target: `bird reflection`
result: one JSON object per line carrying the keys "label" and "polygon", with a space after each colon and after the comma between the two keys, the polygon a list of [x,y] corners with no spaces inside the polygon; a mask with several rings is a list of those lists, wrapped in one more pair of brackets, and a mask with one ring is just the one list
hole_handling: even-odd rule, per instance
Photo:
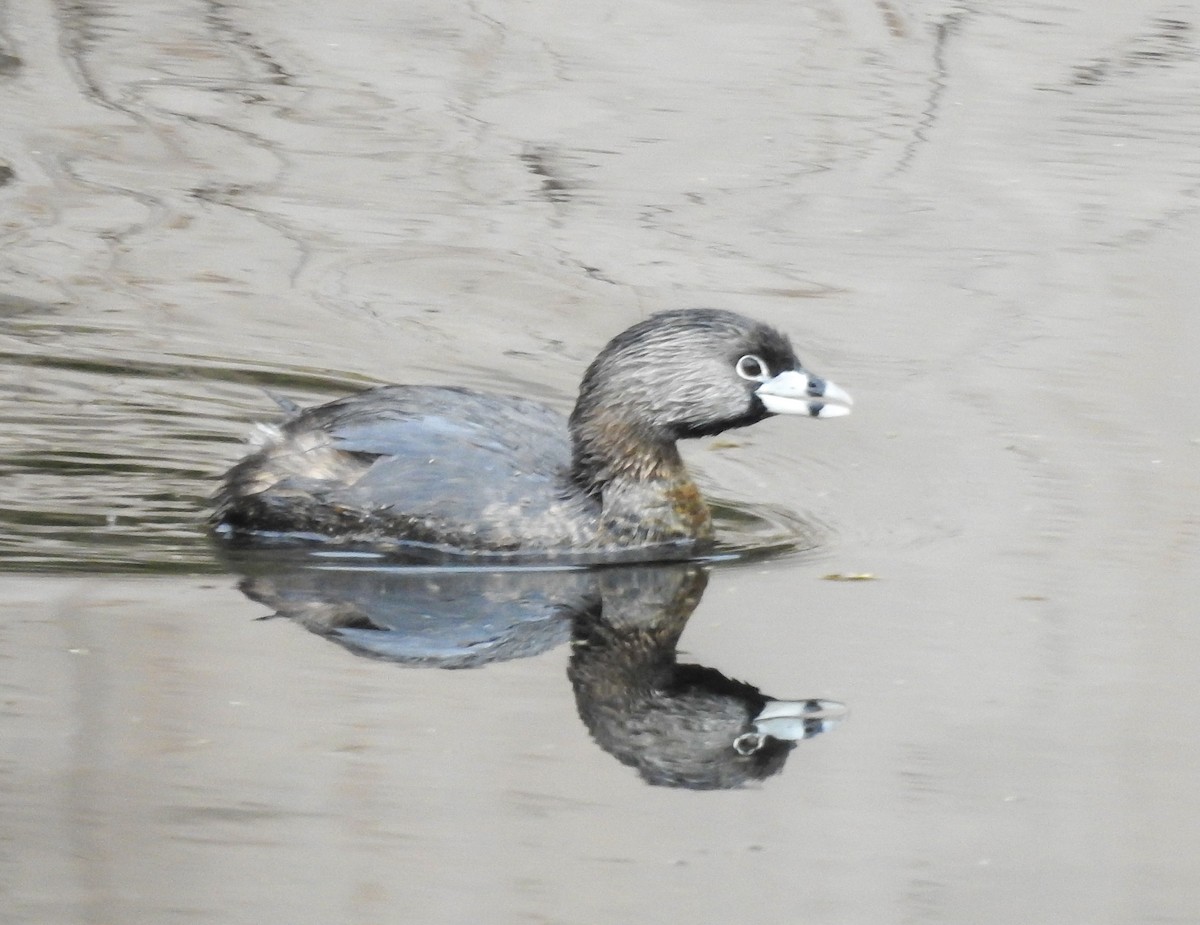
{"label": "bird reflection", "polygon": [[596,742],[620,761],[635,768],[648,783],[697,789],[728,789],[770,776],[780,771],[795,743],[831,728],[845,711],[841,704],[823,700],[784,701],[766,697],[756,687],[729,678],[714,668],[677,662],[677,643],[708,582],[708,569],[695,564],[601,572],[597,577],[602,605],[575,614],[572,653],[568,670],[580,715]]}
{"label": "bird reflection", "polygon": [[834,727],[846,711],[841,704],[823,700],[777,700],[710,667],[678,663],[675,647],[708,582],[709,567],[698,562],[556,570],[405,567],[277,553],[242,553],[232,564],[244,576],[240,588],[250,598],[355,653],[414,666],[464,668],[535,655],[570,640],[572,647],[568,671],[580,716],[596,743],[652,784],[697,789],[734,788],[778,773],[797,742]]}

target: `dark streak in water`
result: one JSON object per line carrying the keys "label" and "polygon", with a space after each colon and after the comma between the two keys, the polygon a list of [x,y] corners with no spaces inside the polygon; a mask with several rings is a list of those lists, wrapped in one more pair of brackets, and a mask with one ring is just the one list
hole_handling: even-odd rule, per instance
{"label": "dark streak in water", "polygon": [[[136,30],[136,22],[122,22],[117,8],[86,0],[67,0],[60,8],[62,57],[85,98],[131,119],[182,162],[189,160],[184,141],[164,123],[163,118],[217,129],[235,135],[257,149],[267,152],[284,166],[276,147],[251,131],[216,120],[160,108],[143,100],[141,85],[132,84],[119,96],[112,94],[93,73],[93,59],[110,35]],[[209,0],[204,21],[210,34],[202,39],[216,52],[232,58],[231,48],[245,52],[241,70],[259,67],[262,73],[232,79],[230,88],[244,95],[255,85],[266,87],[291,85],[292,77],[248,32],[233,25],[226,5]],[[127,238],[168,222],[175,210],[168,202],[141,189],[100,184],[81,175],[70,159],[64,159],[60,167],[80,187],[127,196],[145,207],[149,217],[126,228],[103,236],[116,248]],[[263,213],[234,203],[228,196],[213,196],[208,201],[241,211],[276,232],[293,244],[299,255],[290,277],[295,281],[308,263],[309,249],[304,239],[282,222]],[[250,101],[266,101],[260,94]],[[212,92],[226,92],[226,88],[217,87]],[[242,190],[233,183],[227,190]]]}
{"label": "dark streak in water", "polygon": [[63,53],[62,58],[66,66],[74,75],[84,95],[98,104],[136,119],[136,115],[110,97],[105,91],[100,81],[93,76],[88,61],[93,47],[109,32],[100,24],[107,18],[111,18],[107,5],[86,0],[61,0],[59,7],[60,34],[59,43]]}
{"label": "dark streak in water", "polygon": [[216,32],[229,38],[232,44],[243,49],[269,73],[268,82],[289,87],[293,81],[293,75],[285,69],[263,45],[256,41],[251,33],[234,25],[230,13],[231,5],[217,0],[207,0],[206,5],[208,9],[205,19]]}
{"label": "dark streak in water", "polygon": [[1186,20],[1166,17],[1153,18],[1143,34],[1132,38],[1121,48],[1108,55],[1075,67],[1069,83],[1076,87],[1091,87],[1116,78],[1130,76],[1147,67],[1165,68],[1196,59],[1200,54],[1195,41],[1193,25]]}
{"label": "dark streak in water", "polygon": [[520,158],[530,172],[541,179],[540,196],[549,202],[559,204],[569,202],[574,185],[562,176],[551,164],[552,151],[544,147],[529,147],[520,154]]}
{"label": "dark streak in water", "polygon": [[940,114],[941,100],[947,88],[949,76],[946,60],[946,50],[950,38],[957,33],[968,14],[964,10],[947,16],[934,26],[934,42],[932,56],[932,72],[929,79],[930,89],[926,104],[913,131],[913,137],[906,145],[892,173],[894,175],[907,171],[915,157],[918,148],[928,143],[929,136]]}
{"label": "dark streak in water", "polygon": [[298,371],[292,368],[285,370],[266,370],[260,366],[241,368],[224,365],[172,362],[157,362],[116,358],[109,360],[99,358],[61,357],[0,352],[0,363],[15,367],[40,368],[116,377],[173,380],[201,380],[239,383],[273,389],[291,388],[307,392],[331,393],[348,388],[365,387],[375,383],[350,377]]}
{"label": "dark streak in water", "polygon": [[904,39],[908,37],[908,32],[903,20],[894,7],[888,0],[876,0],[876,5],[892,37],[899,39]]}

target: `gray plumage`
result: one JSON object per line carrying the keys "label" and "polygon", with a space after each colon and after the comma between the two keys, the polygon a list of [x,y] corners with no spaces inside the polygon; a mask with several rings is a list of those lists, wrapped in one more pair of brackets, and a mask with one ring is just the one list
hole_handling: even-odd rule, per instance
{"label": "gray plumage", "polygon": [[[571,419],[533,401],[448,387],[390,385],[292,414],[279,427],[265,429],[264,445],[230,470],[217,493],[214,525],[226,539],[252,540],[281,535],[347,543],[423,549],[449,554],[550,557],[567,556],[596,560],[690,555],[712,542],[711,516],[676,450],[675,441],[752,424],[770,414],[757,393],[768,374],[803,370],[787,339],[772,328],[728,311],[698,309],[661,313],[631,327],[610,342],[586,371]],[[758,380],[743,374],[763,364]],[[815,378],[812,396],[826,385]]]}

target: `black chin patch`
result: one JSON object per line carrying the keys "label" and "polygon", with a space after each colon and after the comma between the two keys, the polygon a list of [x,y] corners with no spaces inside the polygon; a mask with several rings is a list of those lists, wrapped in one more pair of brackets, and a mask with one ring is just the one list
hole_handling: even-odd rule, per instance
{"label": "black chin patch", "polygon": [[746,413],[739,416],[718,420],[688,423],[677,426],[673,435],[675,440],[696,438],[716,435],[727,430],[749,426],[767,418],[769,414],[759,398],[755,397],[751,408]]}

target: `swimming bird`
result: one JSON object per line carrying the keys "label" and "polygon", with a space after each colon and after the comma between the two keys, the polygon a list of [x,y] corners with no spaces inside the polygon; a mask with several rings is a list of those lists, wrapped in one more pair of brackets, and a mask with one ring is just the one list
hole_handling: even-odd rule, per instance
{"label": "swimming bird", "polygon": [[568,420],[547,406],[518,396],[493,395],[453,386],[387,385],[304,410],[286,403],[287,419],[265,429],[261,445],[227,472],[217,493],[213,524],[217,535],[239,542],[306,540],[424,551],[450,556],[621,561],[683,557],[704,552],[713,542],[712,515],[677,451],[677,440],[716,434],[779,414],[827,418],[848,414],[853,400],[843,389],[806,371],[785,335],[763,323],[723,309],[684,309],[655,314],[613,337],[587,369]]}

